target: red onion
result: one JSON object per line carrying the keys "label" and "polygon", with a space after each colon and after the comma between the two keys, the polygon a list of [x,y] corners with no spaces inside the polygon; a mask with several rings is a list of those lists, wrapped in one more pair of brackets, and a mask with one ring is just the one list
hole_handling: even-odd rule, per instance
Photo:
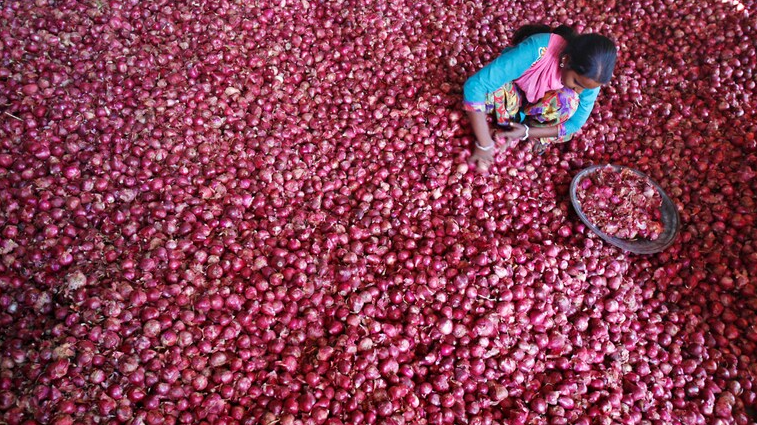
{"label": "red onion", "polygon": [[[10,2],[3,9],[0,48],[0,346],[0,422],[73,424],[103,421],[158,423],[366,424],[621,423],[754,423],[757,336],[755,196],[755,29],[752,3],[608,2],[600,18],[581,2],[547,10],[537,3],[469,7],[469,3],[374,2],[362,8],[339,2],[296,1],[277,8],[223,0],[192,4],[167,0],[149,5],[135,1],[55,2]],[[474,135],[461,106],[462,84],[509,45],[513,30],[524,22],[569,23],[580,31],[606,33],[619,45],[613,81],[603,86],[586,125],[568,141],[535,156],[528,141],[497,150],[487,177],[465,164]],[[593,163],[617,163],[641,170],[666,189],[679,211],[682,226],[676,242],[664,252],[648,256],[626,254],[598,239],[572,214],[567,194],[572,176]]]}

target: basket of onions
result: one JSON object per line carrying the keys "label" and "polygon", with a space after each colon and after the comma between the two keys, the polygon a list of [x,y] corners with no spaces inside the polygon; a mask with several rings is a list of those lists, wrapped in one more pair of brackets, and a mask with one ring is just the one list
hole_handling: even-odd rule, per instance
{"label": "basket of onions", "polygon": [[594,232],[604,240],[620,248],[636,254],[650,254],[659,252],[670,246],[676,238],[680,225],[679,217],[675,205],[660,186],[645,174],[635,169],[618,165],[602,164],[588,167],[577,174],[572,180],[570,190],[571,201],[580,219]]}

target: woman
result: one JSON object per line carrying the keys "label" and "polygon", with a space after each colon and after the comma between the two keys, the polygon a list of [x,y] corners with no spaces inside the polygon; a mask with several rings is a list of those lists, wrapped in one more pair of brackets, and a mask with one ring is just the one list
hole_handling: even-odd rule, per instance
{"label": "woman", "polygon": [[[601,86],[610,81],[615,65],[617,50],[614,43],[608,38],[598,34],[576,34],[570,27],[561,26],[553,30],[545,25],[528,25],[521,28],[513,35],[512,47],[506,48],[500,56],[467,80],[464,86],[464,104],[477,139],[471,160],[483,172],[491,165],[495,143],[493,138],[504,139],[511,143],[520,140],[535,139],[534,151],[540,154],[551,144],[569,141],[571,136],[583,126],[592,110]],[[495,113],[497,123],[504,128],[500,132],[490,130],[486,117],[491,112]]]}

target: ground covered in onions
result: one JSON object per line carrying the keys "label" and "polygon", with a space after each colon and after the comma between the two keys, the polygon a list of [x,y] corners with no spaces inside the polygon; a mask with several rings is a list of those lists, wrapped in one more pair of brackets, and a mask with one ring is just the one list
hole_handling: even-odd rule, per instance
{"label": "ground covered in onions", "polygon": [[[273,8],[256,1],[116,1],[33,0],[0,2],[0,405],[1,423],[478,424],[754,424],[757,369],[757,270],[755,98],[757,19],[754,0],[588,2],[571,0],[556,9],[537,3],[370,1],[285,0]],[[604,32],[619,42],[619,67],[583,132],[568,144],[534,158],[528,144],[499,153],[489,176],[479,175],[465,165],[472,134],[461,110],[461,83],[506,46],[512,31],[525,22],[574,23],[579,30]],[[588,165],[605,162],[635,167],[654,178],[677,204],[683,225],[677,242],[664,253],[644,257],[623,253],[587,231],[571,208],[567,193],[571,177]]]}

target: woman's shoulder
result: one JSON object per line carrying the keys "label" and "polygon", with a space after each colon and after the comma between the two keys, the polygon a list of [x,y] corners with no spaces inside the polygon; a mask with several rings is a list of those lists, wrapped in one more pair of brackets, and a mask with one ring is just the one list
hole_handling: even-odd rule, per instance
{"label": "woman's shoulder", "polygon": [[528,51],[533,52],[534,58],[534,62],[530,65],[532,65],[544,57],[548,48],[550,40],[552,34],[548,33],[539,33],[530,36],[523,40],[520,47]]}
{"label": "woman's shoulder", "polygon": [[548,47],[549,42],[552,35],[551,33],[537,33],[526,38],[523,42],[533,46],[536,48]]}

